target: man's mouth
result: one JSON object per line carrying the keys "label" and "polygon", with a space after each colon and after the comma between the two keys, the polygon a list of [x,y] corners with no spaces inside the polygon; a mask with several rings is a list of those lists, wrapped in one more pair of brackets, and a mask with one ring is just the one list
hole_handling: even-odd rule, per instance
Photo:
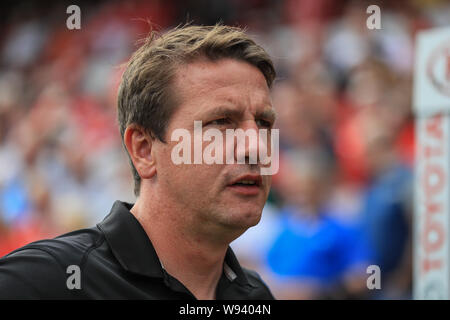
{"label": "man's mouth", "polygon": [[235,180],[230,184],[227,186],[230,188],[234,191],[240,194],[245,195],[257,195],[260,191],[262,184],[262,179],[260,175],[244,175],[246,176],[242,176]]}

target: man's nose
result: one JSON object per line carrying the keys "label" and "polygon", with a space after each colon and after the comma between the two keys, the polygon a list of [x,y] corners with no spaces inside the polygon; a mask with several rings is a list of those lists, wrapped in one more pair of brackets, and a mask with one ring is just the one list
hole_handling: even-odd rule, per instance
{"label": "man's nose", "polygon": [[243,132],[243,135],[238,132],[236,133],[236,137],[235,152],[237,163],[258,164],[259,160],[259,148],[262,147],[260,142],[259,129],[255,121],[256,120],[246,120],[240,128]]}

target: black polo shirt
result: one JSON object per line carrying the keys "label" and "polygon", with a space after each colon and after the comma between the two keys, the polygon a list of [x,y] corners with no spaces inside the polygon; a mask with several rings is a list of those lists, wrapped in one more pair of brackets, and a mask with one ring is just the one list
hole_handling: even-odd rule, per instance
{"label": "black polo shirt", "polygon": [[[34,242],[14,251],[0,259],[0,299],[195,299],[192,293],[180,282],[165,271],[160,262],[151,242],[141,225],[130,212],[131,204],[116,201],[107,217],[95,227],[76,231],[51,239]],[[216,299],[273,299],[271,292],[256,272],[241,268],[232,250],[228,248],[225,258],[223,272],[216,290]]]}

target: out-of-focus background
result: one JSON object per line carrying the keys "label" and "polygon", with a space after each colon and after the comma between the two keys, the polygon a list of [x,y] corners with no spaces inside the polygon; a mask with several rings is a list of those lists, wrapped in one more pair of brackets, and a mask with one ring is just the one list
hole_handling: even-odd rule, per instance
{"label": "out-of-focus background", "polygon": [[[272,0],[217,0],[179,1],[133,0],[128,1],[78,1],[74,3],[55,1],[2,1],[0,5],[0,256],[29,242],[58,235],[78,228],[94,226],[108,213],[115,199],[134,202],[132,176],[116,124],[116,92],[122,70],[120,66],[137,47],[137,41],[148,34],[149,24],[162,31],[187,21],[197,24],[213,24],[221,20],[224,24],[244,26],[273,57],[278,74],[273,90],[273,101],[279,116],[276,127],[280,129],[280,172],[274,177],[272,190],[259,225],[250,229],[231,245],[244,266],[258,270],[278,299],[411,299],[411,260],[412,180],[414,148],[414,124],[411,110],[412,80],[415,34],[421,30],[450,24],[450,2],[436,0],[394,1]],[[66,9],[72,3],[81,8],[81,30],[68,30]],[[367,290],[367,265],[378,265],[381,272],[381,290]],[[381,30],[367,29],[367,6],[375,4],[381,8]]]}

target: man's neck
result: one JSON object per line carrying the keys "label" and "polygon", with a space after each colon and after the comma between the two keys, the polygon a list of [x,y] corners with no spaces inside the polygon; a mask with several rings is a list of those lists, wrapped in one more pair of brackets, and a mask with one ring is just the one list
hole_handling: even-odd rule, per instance
{"label": "man's neck", "polygon": [[205,236],[198,233],[192,232],[190,225],[178,217],[186,217],[187,213],[172,207],[169,208],[161,206],[159,201],[145,201],[139,199],[131,210],[133,214],[143,227],[154,247],[160,261],[167,272],[181,282],[198,299],[215,299],[215,291],[223,270],[223,264],[225,255],[228,248],[228,242],[223,242],[211,241]]}

